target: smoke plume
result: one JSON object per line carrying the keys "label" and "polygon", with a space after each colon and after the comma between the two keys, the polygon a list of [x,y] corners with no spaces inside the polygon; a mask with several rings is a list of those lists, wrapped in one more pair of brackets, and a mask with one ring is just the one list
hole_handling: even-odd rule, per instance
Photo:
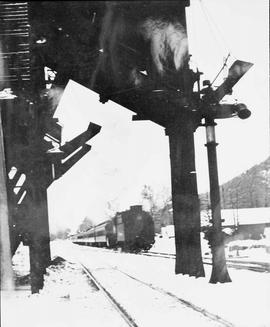
{"label": "smoke plume", "polygon": [[104,76],[107,82],[118,89],[133,87],[143,86],[144,80],[143,75],[139,72],[146,71],[149,79],[155,82],[161,81],[166,84],[166,81],[172,81],[181,70],[187,57],[188,49],[187,34],[175,10],[174,6],[170,6],[171,10],[162,12],[147,10],[138,12],[138,6],[126,8],[118,6],[108,3],[106,12],[103,19],[100,37],[100,56],[95,70],[93,74],[90,87],[93,88],[100,73]]}

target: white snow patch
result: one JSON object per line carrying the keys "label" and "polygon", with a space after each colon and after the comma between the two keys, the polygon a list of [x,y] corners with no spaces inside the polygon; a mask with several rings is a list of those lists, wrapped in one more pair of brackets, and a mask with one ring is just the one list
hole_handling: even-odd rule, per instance
{"label": "white snow patch", "polygon": [[[239,270],[228,268],[233,283],[217,284],[210,284],[211,266],[205,265],[206,278],[196,278],[183,275],[175,275],[174,270],[174,260],[161,258],[141,256],[132,254],[114,252],[109,250],[87,247],[83,247],[66,243],[55,249],[69,258],[73,257],[83,261],[98,277],[102,274],[108,274],[106,280],[116,284],[113,271],[120,270],[136,278],[154,286],[170,292],[176,296],[192,303],[199,307],[204,309],[211,313],[219,316],[236,326],[247,327],[266,327],[270,326],[270,318],[269,314],[270,300],[270,274]],[[143,304],[144,296],[138,287],[137,296]],[[119,293],[125,294],[129,292],[128,286],[118,290]],[[178,326],[182,321],[178,319],[172,326]],[[194,326],[183,320],[184,326]]]}
{"label": "white snow patch", "polygon": [[[2,313],[1,322],[3,327],[46,327],[76,326],[80,324],[102,327],[111,326],[119,327],[125,325],[122,320],[111,307],[101,293],[92,288],[76,261],[82,261],[87,265],[94,275],[113,291],[118,299],[126,304],[127,308],[133,312],[140,327],[149,326],[157,327],[166,325],[175,326],[219,326],[219,321],[214,322],[187,308],[176,300],[164,299],[163,293],[155,292],[154,298],[148,291],[146,286],[135,281],[131,283],[125,274],[129,274],[133,277],[153,286],[166,291],[230,322],[235,326],[246,327],[270,327],[269,309],[270,305],[270,273],[260,273],[229,268],[229,273],[232,279],[232,283],[220,284],[209,284],[211,270],[210,266],[205,265],[206,278],[197,278],[174,274],[174,259],[168,259],[135,255],[108,250],[75,245],[68,241],[53,241],[51,245],[52,256],[60,256],[69,261],[62,264],[48,268],[46,276],[44,289],[39,294],[31,295],[29,291],[21,290],[13,293],[1,292],[2,301],[1,308]],[[25,247],[20,247],[13,259],[14,267],[20,267],[25,273],[27,265],[27,251]],[[160,238],[155,245],[162,252],[173,250],[174,238]],[[149,319],[151,312],[153,318]]]}
{"label": "white snow patch", "polygon": [[[47,270],[44,281],[44,287],[39,294],[30,294],[30,288],[19,288],[14,292],[1,292],[1,326],[6,327],[73,327],[78,325],[78,323],[98,327],[121,327],[126,325],[122,319],[115,311],[103,294],[90,284],[88,279],[78,264],[63,261],[55,265],[51,265]],[[16,276],[22,276],[29,273],[29,269],[28,248],[21,245],[18,250],[13,259]]]}

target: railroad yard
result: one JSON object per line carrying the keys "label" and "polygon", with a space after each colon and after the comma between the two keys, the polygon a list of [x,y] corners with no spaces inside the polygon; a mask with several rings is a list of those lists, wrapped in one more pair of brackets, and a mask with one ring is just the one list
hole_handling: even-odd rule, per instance
{"label": "railroad yard", "polygon": [[[92,247],[75,245],[68,241],[57,241],[51,242],[51,248],[53,260],[51,266],[47,270],[44,289],[38,294],[31,295],[30,287],[25,277],[29,273],[28,252],[27,247],[21,245],[13,259],[13,266],[19,284],[14,293],[2,292],[2,325],[6,327],[16,326],[17,315],[20,315],[21,326],[53,326],[72,326],[91,322],[91,326],[163,326],[167,323],[171,326],[203,326],[270,326],[270,320],[268,312],[270,301],[270,277],[269,272],[258,272],[242,269],[228,268],[233,283],[218,284],[214,285],[209,283],[211,269],[210,265],[205,265],[206,278],[192,278],[187,276],[174,274],[174,258],[139,255]],[[12,309],[15,305],[19,310],[15,316]],[[163,243],[157,240],[156,245],[160,250]],[[42,314],[46,306],[46,315]],[[167,250],[164,246],[163,253]]]}

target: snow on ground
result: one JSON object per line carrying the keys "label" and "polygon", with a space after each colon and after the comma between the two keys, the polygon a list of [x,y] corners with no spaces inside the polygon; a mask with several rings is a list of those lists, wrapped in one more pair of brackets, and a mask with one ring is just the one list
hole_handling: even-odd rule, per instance
{"label": "snow on ground", "polygon": [[[142,285],[133,286],[124,280],[124,275],[128,274],[153,286],[165,290],[218,316],[238,327],[270,327],[270,317],[269,313],[270,301],[270,274],[239,270],[229,269],[229,273],[232,279],[232,283],[220,284],[209,284],[211,266],[205,265],[206,278],[196,278],[174,274],[174,260],[154,257],[149,257],[75,245],[68,241],[53,241],[51,245],[52,256],[62,257],[69,261],[57,260],[47,271],[44,288],[39,294],[31,295],[29,287],[25,288],[19,287],[15,293],[2,292],[1,309],[2,313],[1,322],[3,327],[14,327],[18,325],[30,327],[48,327],[77,326],[78,323],[95,327],[112,326],[120,327],[123,323],[121,319],[113,310],[100,293],[91,286],[77,263],[78,260],[83,261],[97,277],[101,278],[118,292],[119,298],[134,304],[135,298],[140,299],[140,306],[146,310],[149,300]],[[153,310],[157,311],[155,324],[147,323],[146,314],[143,309],[135,308],[140,318],[141,326],[160,326],[167,321],[170,326],[212,326],[212,322],[206,323],[204,318],[200,321],[195,313],[191,317],[189,312],[173,301],[164,301],[158,291],[155,296],[157,301]],[[28,248],[21,245],[13,259],[13,264],[17,276],[23,277],[29,273]],[[161,238],[155,244],[156,251],[166,252],[165,245],[172,247],[175,239]],[[180,320],[176,313],[181,313]],[[122,273],[123,278],[118,278]]]}
{"label": "snow on ground", "polygon": [[115,312],[108,301],[89,281],[79,265],[75,263],[68,262],[58,257],[55,258],[52,265],[48,268],[45,276],[44,287],[39,294],[31,294],[29,284],[22,287],[21,281],[23,276],[28,276],[29,270],[28,247],[20,245],[19,249],[13,259],[13,266],[15,273],[17,284],[16,292],[1,292],[1,326],[6,327],[73,327],[78,325],[78,321],[87,327],[91,321],[91,326],[118,327],[126,326],[122,319]]}
{"label": "snow on ground", "polygon": [[[170,235],[168,237],[165,233],[165,235],[156,235],[154,244],[150,250],[150,252],[157,252],[164,253],[175,254],[175,240],[174,236]],[[204,233],[201,233],[201,245],[202,253],[203,255],[212,253],[211,252],[208,243],[203,237]]]}
{"label": "snow on ground", "polygon": [[29,274],[30,269],[29,256],[29,247],[21,245],[18,248],[16,252],[16,256],[15,254],[12,259],[12,263],[14,274],[15,280],[17,283],[21,283],[22,279],[28,279],[26,278]]}
{"label": "snow on ground", "polygon": [[[187,327],[199,326],[202,327],[224,327],[224,325],[219,324],[217,320],[213,320],[209,317],[205,316],[201,312],[195,311],[182,303],[173,297],[167,295],[126,275],[124,271],[120,271],[118,267],[101,269],[99,265],[99,268],[94,270],[94,275],[99,281],[114,297],[124,308],[134,320],[138,326],[143,327],[155,326],[153,327],[174,326],[181,325]],[[93,265],[90,266],[92,269]]]}
{"label": "snow on ground", "polygon": [[[229,268],[229,273],[232,279],[232,283],[220,284],[210,284],[209,282],[211,271],[210,265],[205,265],[206,278],[197,278],[174,274],[174,260],[161,258],[151,257],[122,253],[113,253],[109,250],[86,247],[66,243],[65,245],[54,244],[54,251],[61,253],[72,260],[83,260],[95,274],[105,270],[108,272],[108,279],[113,279],[113,271],[117,269],[129,274],[138,279],[167,291],[208,311],[230,322],[235,326],[246,327],[270,327],[270,321],[269,309],[270,305],[270,274],[239,270]],[[179,326],[180,321],[176,321],[174,326]],[[136,296],[140,297],[139,290]],[[140,300],[144,301],[143,296]],[[126,292],[125,288],[122,292]]]}
{"label": "snow on ground", "polygon": [[[260,240],[254,240],[250,239],[244,240],[238,240],[230,242],[225,246],[225,253],[227,258],[236,258],[248,260],[253,261],[266,262],[270,263],[270,236]],[[175,254],[175,240],[173,236],[157,235],[155,238],[155,243],[150,250],[150,252],[155,252]],[[202,256],[211,256],[211,251],[208,244],[207,240],[205,240],[201,232],[201,240]]]}
{"label": "snow on ground", "polygon": [[167,253],[171,254],[175,254],[175,241],[174,237],[160,237],[160,235],[159,235],[155,237],[155,242],[151,249],[148,251],[152,252]]}

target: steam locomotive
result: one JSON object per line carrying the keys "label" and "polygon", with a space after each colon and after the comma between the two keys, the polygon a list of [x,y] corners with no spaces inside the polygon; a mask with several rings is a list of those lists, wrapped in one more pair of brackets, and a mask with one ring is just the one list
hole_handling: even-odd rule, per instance
{"label": "steam locomotive", "polygon": [[97,225],[92,227],[86,231],[72,236],[70,238],[73,243],[81,245],[88,245],[100,247],[115,248],[122,248],[122,250],[130,252],[137,252],[141,250],[149,250],[154,243],[155,237],[154,222],[150,214],[142,210],[142,206],[137,205],[135,206],[131,206],[129,210],[117,213],[112,219],[103,222]]}

